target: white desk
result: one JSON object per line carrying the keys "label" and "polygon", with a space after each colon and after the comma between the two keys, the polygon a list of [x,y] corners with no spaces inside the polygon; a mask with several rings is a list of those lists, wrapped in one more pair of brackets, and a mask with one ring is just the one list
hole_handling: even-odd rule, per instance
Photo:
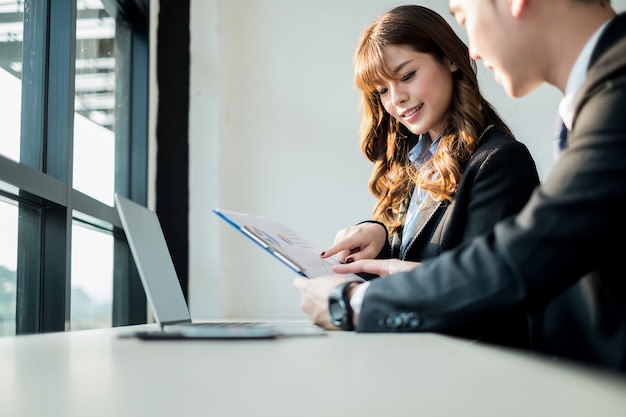
{"label": "white desk", "polygon": [[333,332],[324,336],[299,337],[260,341],[143,341],[117,338],[116,334],[128,328],[0,338],[0,417],[174,416],[179,417],[205,416],[218,417],[237,416],[300,417],[351,416],[506,417],[513,416],[626,417],[626,378],[617,378],[520,354],[431,334],[390,335]]}

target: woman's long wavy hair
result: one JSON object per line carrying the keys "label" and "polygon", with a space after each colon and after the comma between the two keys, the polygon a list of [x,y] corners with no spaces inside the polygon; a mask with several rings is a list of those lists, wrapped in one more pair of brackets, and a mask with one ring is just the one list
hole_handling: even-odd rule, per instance
{"label": "woman's long wavy hair", "polygon": [[[370,191],[378,200],[373,213],[375,219],[384,223],[394,234],[401,226],[411,190],[418,184],[434,202],[451,201],[457,189],[462,173],[462,164],[467,161],[476,150],[479,138],[488,123],[512,136],[509,129],[493,108],[481,95],[476,74],[476,63],[469,55],[468,48],[441,16],[428,8],[414,5],[398,6],[384,14],[363,33],[355,54],[355,82],[362,95],[362,116],[360,130],[360,146],[367,158],[375,164],[369,183]],[[447,125],[434,156],[417,171],[408,158],[408,152],[416,143],[418,138],[386,112],[376,89],[387,80],[400,78],[385,64],[383,57],[384,48],[391,45],[408,46],[417,52],[429,54],[442,63],[447,56],[459,69],[452,73],[453,81],[452,101],[447,116]]]}

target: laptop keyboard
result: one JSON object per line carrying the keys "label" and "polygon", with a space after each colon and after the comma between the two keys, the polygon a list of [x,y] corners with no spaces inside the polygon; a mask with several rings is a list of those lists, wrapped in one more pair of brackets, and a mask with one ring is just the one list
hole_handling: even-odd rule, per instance
{"label": "laptop keyboard", "polygon": [[211,322],[207,323],[191,323],[192,326],[197,327],[214,327],[212,328],[219,327],[217,328],[234,327],[239,328],[244,327],[248,328],[253,327],[258,327],[259,325],[263,325],[263,323],[255,322]]}

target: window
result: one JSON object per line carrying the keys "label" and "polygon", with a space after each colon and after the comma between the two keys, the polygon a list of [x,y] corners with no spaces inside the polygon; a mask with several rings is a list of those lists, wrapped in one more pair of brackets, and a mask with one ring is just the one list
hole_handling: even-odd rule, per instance
{"label": "window", "polygon": [[74,188],[109,205],[113,206],[114,184],[114,148],[115,68],[116,64],[115,45],[115,21],[106,10],[100,0],[77,0],[78,12],[76,24],[75,102],[74,125],[74,151],[73,180]]}
{"label": "window", "polygon": [[25,2],[21,0],[0,0],[0,116],[4,134],[0,147],[0,261],[0,335],[34,333],[104,327],[146,322],[146,301],[113,205],[114,191],[145,204],[147,196],[148,33],[148,0],[46,0]]}
{"label": "window", "polygon": [[16,302],[16,275],[17,253],[17,229],[18,211],[17,206],[9,201],[0,200],[0,220],[2,233],[0,233],[0,336],[15,334]]}
{"label": "window", "polygon": [[4,17],[0,22],[0,90],[2,94],[0,101],[0,126],[2,126],[2,139],[0,143],[0,155],[19,161],[21,96],[21,80],[23,28],[24,13],[23,8],[23,1],[13,0],[0,0],[0,16]]}
{"label": "window", "polygon": [[75,221],[72,228],[72,265],[70,330],[76,330],[111,327],[112,323],[113,273],[113,239],[111,235]]}

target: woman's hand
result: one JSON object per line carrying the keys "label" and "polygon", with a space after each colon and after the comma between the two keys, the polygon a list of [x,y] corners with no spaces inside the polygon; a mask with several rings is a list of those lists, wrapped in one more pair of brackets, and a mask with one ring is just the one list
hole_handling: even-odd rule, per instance
{"label": "woman's hand", "polygon": [[404,261],[397,259],[363,259],[346,264],[334,265],[332,268],[333,272],[340,274],[360,273],[364,272],[381,276],[381,277],[401,272],[407,272],[419,266],[419,262]]}
{"label": "woman's hand", "polygon": [[321,257],[326,258],[335,255],[338,261],[342,263],[350,262],[362,259],[373,259],[378,255],[386,243],[387,235],[387,231],[380,223],[374,223],[366,222],[343,229],[336,233],[334,244],[323,252]]}

